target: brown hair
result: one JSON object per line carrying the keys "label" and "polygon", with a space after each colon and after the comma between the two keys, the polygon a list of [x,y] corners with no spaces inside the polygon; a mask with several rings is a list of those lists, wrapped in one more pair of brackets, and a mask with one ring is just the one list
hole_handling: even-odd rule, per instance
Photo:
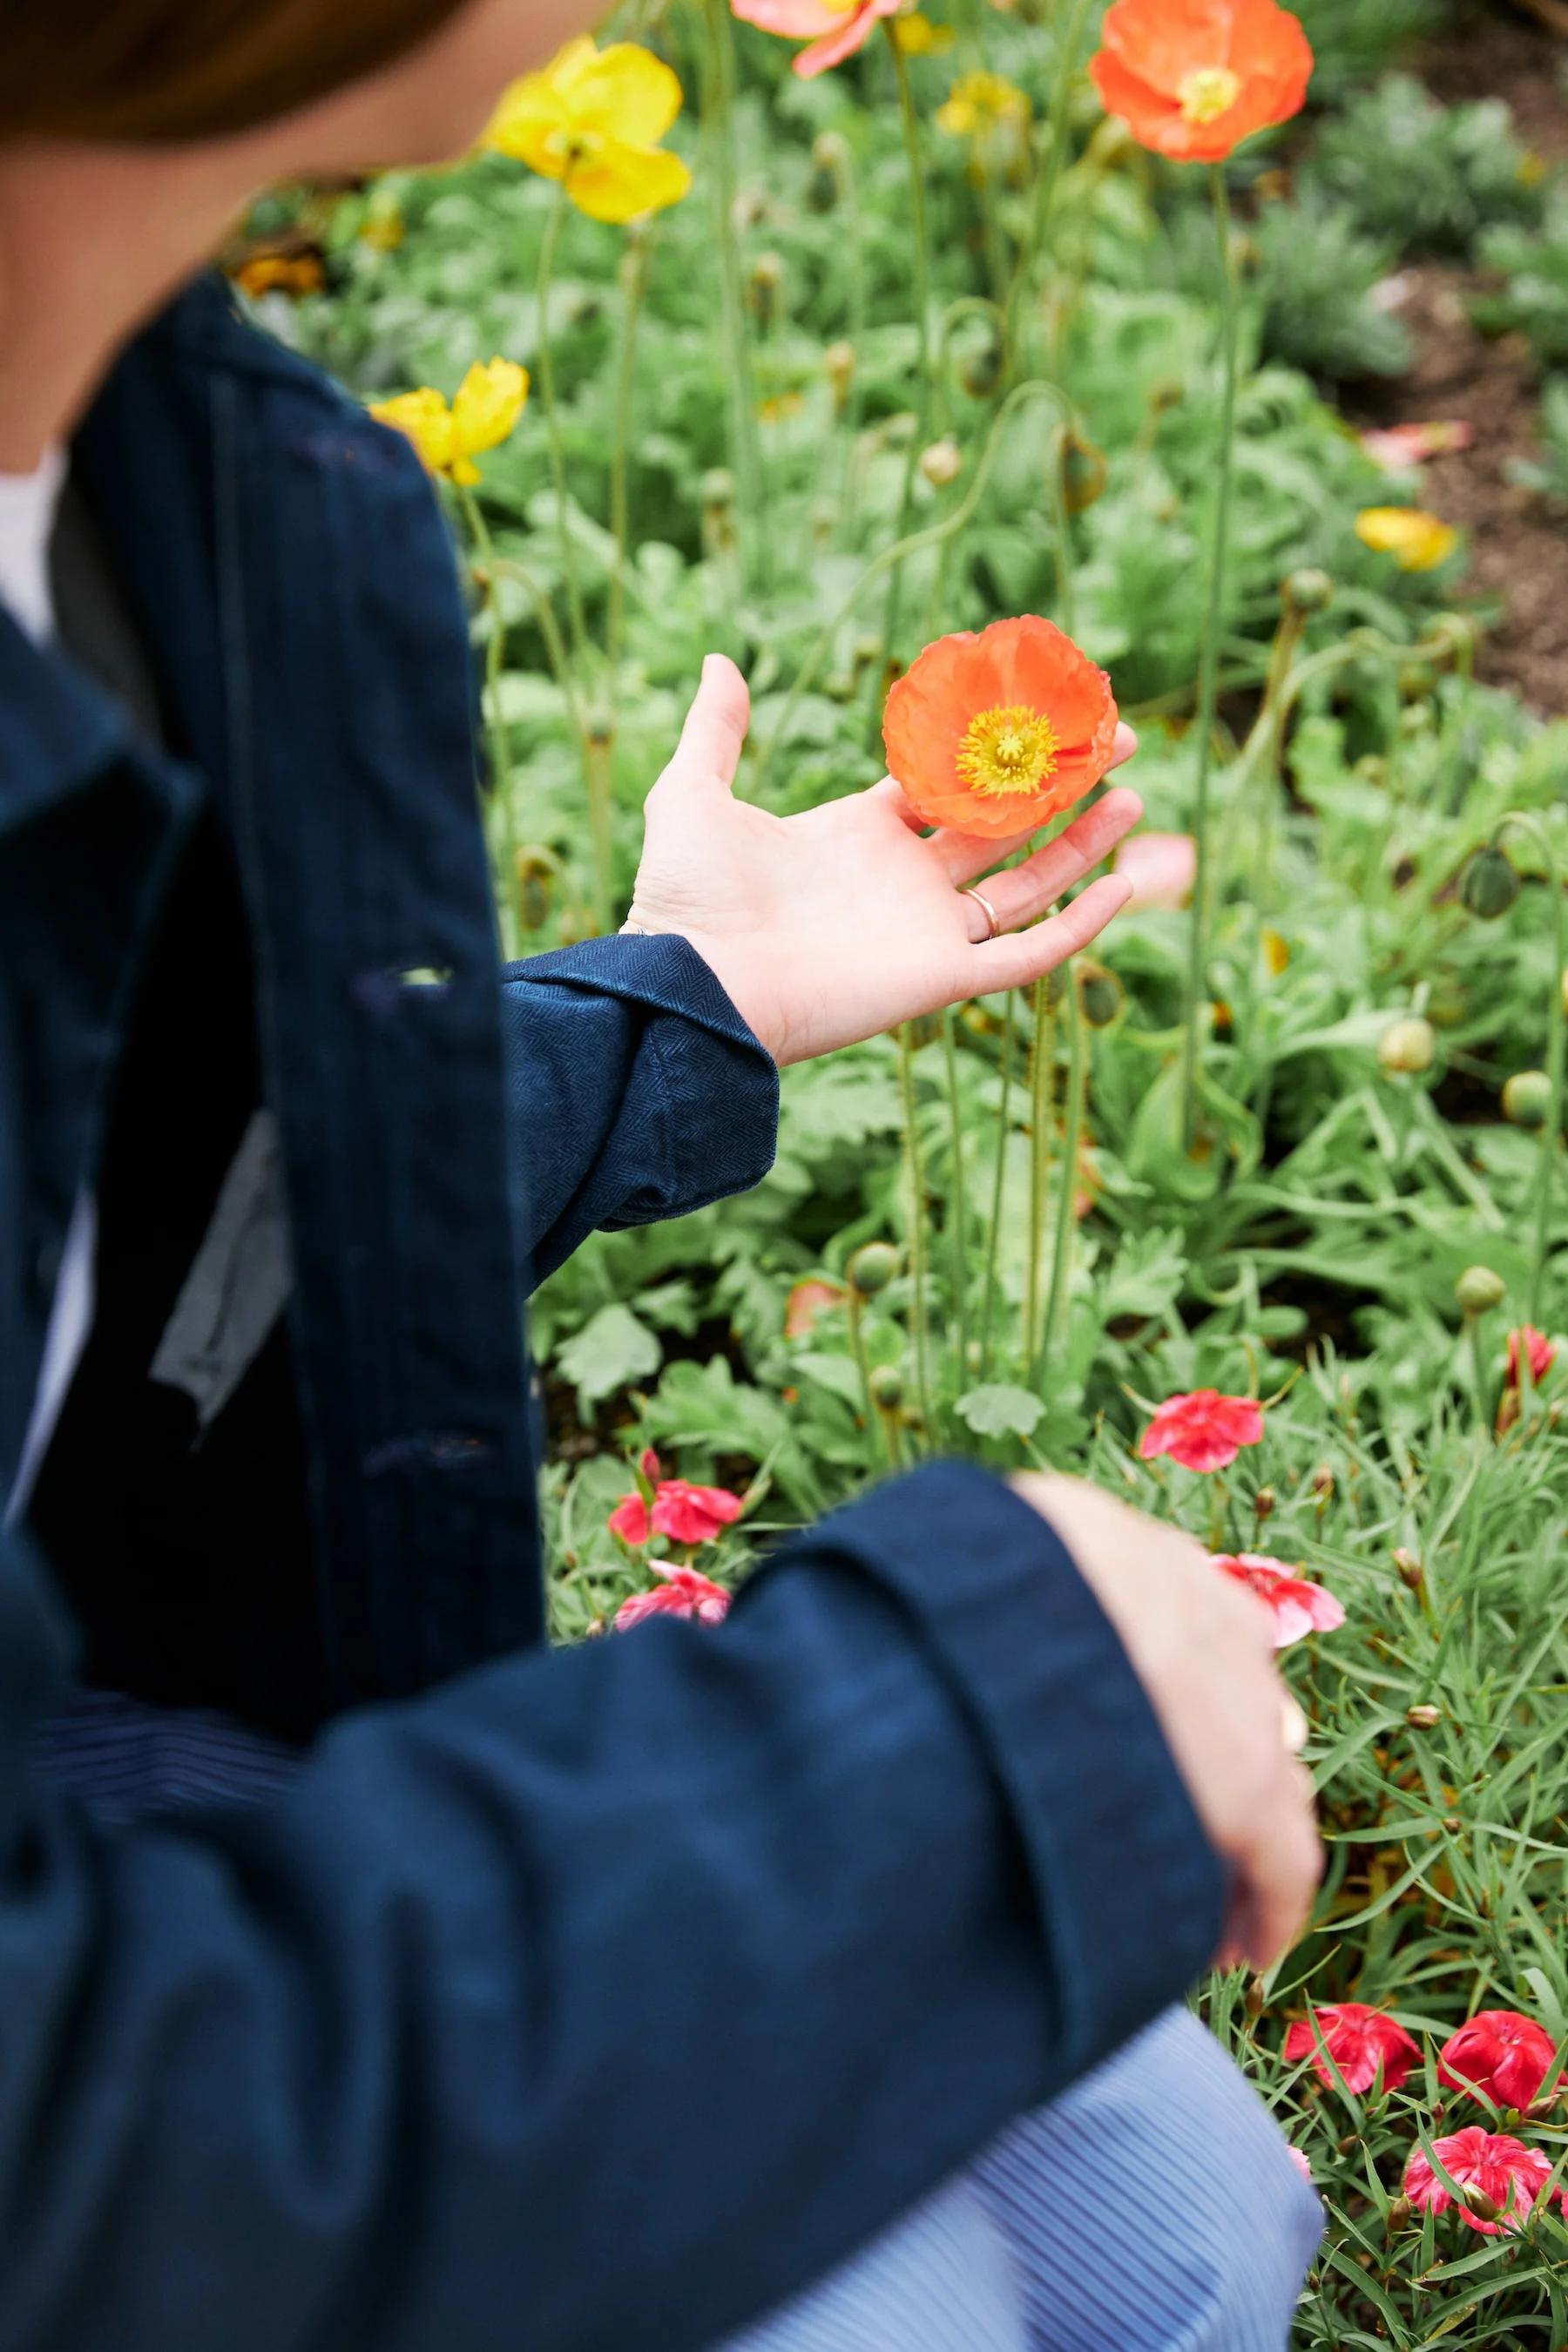
{"label": "brown hair", "polygon": [[242,131],[294,110],[395,58],[457,14],[464,0],[0,0],[0,141],[34,134],[139,143],[178,142]]}

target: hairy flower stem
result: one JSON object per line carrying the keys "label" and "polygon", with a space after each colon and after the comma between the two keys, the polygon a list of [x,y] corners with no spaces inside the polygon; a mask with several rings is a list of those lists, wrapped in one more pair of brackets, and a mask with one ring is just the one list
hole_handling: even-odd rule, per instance
{"label": "hairy flower stem", "polygon": [[515,814],[511,793],[511,763],[510,732],[500,712],[500,685],[504,667],[506,635],[497,586],[497,568],[491,540],[481,510],[471,491],[459,487],[457,495],[475,551],[490,625],[485,657],[484,719],[489,754],[491,795],[500,813],[500,859],[505,868],[500,897],[504,922],[517,925],[517,946],[526,933]]}
{"label": "hairy flower stem", "polygon": [[915,1355],[917,1396],[924,1422],[924,1434],[928,1446],[934,1433],[930,1381],[925,1218],[926,1205],[922,1150],[919,1133],[914,1070],[914,1024],[906,1021],[899,1028],[899,1065],[902,1103],[908,1190],[908,1233],[911,1294],[910,1322]]}
{"label": "hairy flower stem", "polygon": [[1085,1028],[1076,964],[1069,962],[1064,972],[1069,1055],[1065,1128],[1060,1165],[1050,1286],[1045,1325],[1044,1351],[1047,1365],[1055,1360],[1066,1330],[1068,1313],[1072,1242],[1076,1225],[1079,1156],[1087,1085]]}
{"label": "hairy flower stem", "polygon": [[1256,928],[1261,929],[1272,872],[1274,823],[1279,795],[1283,751],[1289,712],[1287,689],[1307,616],[1292,604],[1285,605],[1271,650],[1261,705],[1247,749],[1250,751],[1254,742],[1262,746],[1263,767],[1258,792],[1258,828],[1253,903]]}
{"label": "hairy flower stem", "polygon": [[[882,20],[899,91],[900,119],[908,164],[912,290],[916,315],[919,387],[915,429],[907,455],[898,513],[897,538],[904,542],[913,508],[914,485],[920,455],[928,439],[935,390],[935,352],[931,331],[931,265],[919,121],[906,60],[890,19]],[[904,558],[900,555],[892,564],[881,634],[886,665],[896,659],[896,640],[901,601]],[[878,680],[873,710],[873,740],[879,730],[881,697]]]}
{"label": "hairy flower stem", "polygon": [[998,1066],[1000,1092],[983,1292],[980,1381],[984,1383],[990,1375],[994,1313],[998,1293],[998,1263],[1007,1151],[1010,1134],[1010,1091],[1016,1037],[1016,992],[1008,992]]}
{"label": "hairy flower stem", "polygon": [[731,12],[726,0],[704,0],[703,13],[707,34],[703,93],[703,137],[709,152],[724,332],[727,346],[732,461],[739,510],[739,561],[742,582],[759,582],[765,576],[767,548],[761,520],[762,469],[754,378],[748,334],[735,215],[737,191],[734,137],[735,62]]}
{"label": "hairy flower stem", "polygon": [[966,1385],[968,1373],[967,1276],[967,1223],[962,1108],[952,1010],[948,1007],[941,1016],[951,1141],[951,1179],[948,1221],[951,1263],[952,1309],[954,1322],[960,1389]]}
{"label": "hairy flower stem", "polygon": [[537,278],[538,332],[537,373],[555,498],[559,553],[574,656],[579,667],[586,667],[588,641],[568,517],[568,494],[549,329],[549,302],[559,236],[568,200],[563,181],[557,184],[540,247]]}
{"label": "hairy flower stem", "polygon": [[1068,126],[1079,56],[1093,0],[1075,0],[1065,25],[1057,58],[1046,152],[1037,170],[1030,226],[1019,252],[1006,301],[1004,338],[1005,377],[1012,374],[1016,367],[1022,310],[1039,259],[1046,253],[1068,139]]}
{"label": "hairy flower stem", "polygon": [[615,415],[610,478],[610,519],[615,549],[607,597],[605,644],[612,691],[622,646],[626,571],[628,554],[629,516],[628,481],[637,331],[648,278],[648,235],[635,228],[628,234],[622,270],[623,305],[615,405]]}
{"label": "hairy flower stem", "polygon": [[1025,1386],[1033,1386],[1041,1349],[1040,1313],[1049,1152],[1049,1123],[1053,1108],[1055,1036],[1047,979],[1043,976],[1034,983],[1032,993],[1033,1028],[1030,1069],[1030,1165],[1029,1221],[1022,1355]]}
{"label": "hairy flower stem", "polygon": [[1194,1138],[1206,985],[1211,905],[1209,799],[1234,462],[1235,420],[1238,367],[1237,289],[1228,199],[1222,164],[1212,167],[1211,183],[1220,267],[1220,310],[1223,385],[1220,441],[1196,717],[1197,770],[1194,806],[1195,867],[1188,959],[1182,1087],[1184,1148],[1190,1151]]}
{"label": "hairy flower stem", "polygon": [[1549,1253],[1552,1199],[1563,1126],[1565,1042],[1568,1020],[1563,993],[1565,932],[1563,878],[1549,833],[1532,814],[1511,811],[1499,823],[1497,836],[1510,829],[1521,832],[1534,842],[1545,865],[1552,905],[1552,980],[1548,1012],[1548,1073],[1550,1099],[1540,1141],[1528,1319],[1534,1325],[1542,1321]]}
{"label": "hairy flower stem", "polygon": [[883,1452],[889,1466],[896,1466],[896,1447],[890,1430],[872,1394],[869,1366],[863,1328],[863,1303],[852,1281],[847,1287],[847,1318],[851,1350],[860,1381],[868,1432],[876,1427],[879,1429]]}

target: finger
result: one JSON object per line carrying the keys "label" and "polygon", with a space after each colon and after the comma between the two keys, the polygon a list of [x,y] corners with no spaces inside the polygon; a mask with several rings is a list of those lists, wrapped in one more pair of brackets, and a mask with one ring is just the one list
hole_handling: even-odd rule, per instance
{"label": "finger", "polygon": [[917,833],[924,833],[927,823],[910,804],[901,785],[890,776],[884,776],[880,781],[868,789],[862,797],[867,803],[886,808],[898,817],[908,828]]}
{"label": "finger", "polygon": [[1048,972],[1089,943],[1125,905],[1132,891],[1124,877],[1112,875],[1097,880],[1063,911],[1022,931],[973,946],[968,964],[973,988],[976,993],[1025,985]]}
{"label": "finger", "polygon": [[[1029,844],[1042,828],[1037,825],[1000,839],[967,835],[954,828],[941,828],[931,834],[929,845],[952,880],[961,885],[1002,864]],[[1136,751],[1138,739],[1130,726],[1120,725],[1110,767],[1122,765]],[[1102,806],[1116,795],[1109,793],[1095,806]],[[1065,839],[1074,828],[1070,827],[1058,839]]]}
{"label": "finger", "polygon": [[1251,1964],[1260,1970],[1269,1968],[1299,1937],[1308,1919],[1321,1868],[1321,1848],[1312,1808],[1310,1780],[1298,1765],[1286,1761],[1274,1786],[1274,1796],[1259,1809],[1257,1832],[1244,1859],[1245,1895],[1231,1930]]}
{"label": "finger", "polygon": [[[1102,860],[1138,823],[1144,810],[1139,795],[1125,788],[1116,788],[1077,820],[1064,834],[1022,864],[990,876],[984,880],[984,894],[996,908],[1000,928],[1009,931],[1035,919]],[[985,937],[983,922],[971,927],[973,938]]]}
{"label": "finger", "polygon": [[727,791],[732,784],[749,724],[750,706],[748,688],[737,667],[724,656],[710,654],[704,661],[700,683],[687,717],[677,749],[661,782],[687,784],[718,783]]}

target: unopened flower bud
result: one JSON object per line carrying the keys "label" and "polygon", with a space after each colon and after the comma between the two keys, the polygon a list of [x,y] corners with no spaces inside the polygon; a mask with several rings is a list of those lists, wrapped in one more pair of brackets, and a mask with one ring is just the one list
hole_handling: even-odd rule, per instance
{"label": "unopened flower bud", "polygon": [[1544,1070],[1533,1069],[1516,1073],[1505,1083],[1501,1095],[1501,1106],[1504,1116],[1510,1123],[1531,1129],[1541,1128],[1545,1124],[1550,1111],[1552,1097],[1551,1080]]}
{"label": "unopened flower bud", "polygon": [[891,1411],[901,1403],[904,1392],[903,1376],[895,1365],[880,1365],[872,1370],[869,1382],[872,1398],[877,1407]]}
{"label": "unopened flower bud", "polygon": [[1335,1491],[1335,1481],[1331,1468],[1326,1464],[1321,1464],[1314,1473],[1311,1481],[1312,1491],[1318,1499],[1318,1514],[1321,1518]]}
{"label": "unopened flower bud", "polygon": [[1490,1311],[1501,1303],[1506,1294],[1506,1286],[1500,1277],[1488,1265],[1473,1265],[1463,1271],[1456,1283],[1456,1297],[1465,1317],[1479,1317]]}
{"label": "unopened flower bud", "polygon": [[1467,2210],[1482,2220],[1496,2222],[1504,2209],[1475,2183],[1460,2183],[1461,2198]]}
{"label": "unopened flower bud", "polygon": [[880,660],[884,652],[883,639],[875,631],[862,631],[856,637],[853,649],[854,665],[858,673]]}
{"label": "unopened flower bud", "polygon": [[523,922],[530,930],[542,929],[549,915],[553,884],[559,870],[558,863],[550,853],[523,847],[517,853],[516,870],[520,902],[519,908]]}
{"label": "unopened flower bud", "polygon": [[1121,984],[1115,975],[1100,965],[1091,963],[1079,969],[1079,1000],[1084,1017],[1091,1028],[1103,1029],[1114,1023],[1122,1009],[1125,996]]}
{"label": "unopened flower bud", "polygon": [[1474,852],[1464,866],[1459,882],[1459,898],[1468,911],[1483,919],[1496,919],[1509,911],[1520,895],[1520,877],[1506,853],[1497,844],[1489,844]]}
{"label": "unopened flower bud", "polygon": [[1069,427],[1062,438],[1061,463],[1064,502],[1069,514],[1082,512],[1096,502],[1105,490],[1109,467],[1103,451],[1076,430]]}
{"label": "unopened flower bud", "polygon": [[899,1259],[897,1251],[891,1244],[873,1242],[865,1244],[849,1258],[847,1272],[851,1286],[863,1297],[869,1297],[882,1290],[897,1273]]}
{"label": "unopened flower bud", "polygon": [[1387,2231],[1392,2233],[1405,2228],[1411,2221],[1416,2210],[1412,2200],[1401,2195],[1392,2200],[1387,2210],[1385,2224]]}
{"label": "unopened flower bud", "polygon": [[1428,1703],[1412,1705],[1405,1710],[1405,1722],[1415,1729],[1431,1729],[1436,1727],[1441,1720],[1441,1709],[1435,1705]]}
{"label": "unopened flower bud", "polygon": [[842,414],[847,405],[854,384],[857,362],[856,347],[845,339],[829,344],[823,355],[823,364],[830,385],[837,412]]}
{"label": "unopened flower bud", "polygon": [[1254,1517],[1259,1521],[1267,1520],[1272,1515],[1276,1506],[1276,1494],[1272,1486],[1264,1486],[1258,1490],[1253,1500]]}
{"label": "unopened flower bud", "polygon": [[930,444],[921,454],[918,462],[921,477],[935,489],[950,486],[956,479],[963,467],[963,454],[956,442],[949,436]]}
{"label": "unopened flower bud", "polygon": [[605,706],[594,706],[585,715],[584,724],[586,741],[591,749],[601,751],[607,750],[614,740],[615,722],[613,715]]}
{"label": "unopened flower bud", "polygon": [[1404,1546],[1394,1549],[1393,1558],[1397,1571],[1403,1582],[1413,1591],[1419,1591],[1425,1583],[1424,1568],[1418,1557]]}
{"label": "unopened flower bud", "polygon": [[782,257],[775,252],[769,251],[758,256],[752,266],[747,281],[747,303],[761,325],[770,326],[777,317],[784,271]]}
{"label": "unopened flower bud", "polygon": [[1002,373],[1004,353],[999,337],[994,336],[965,353],[960,364],[960,379],[965,391],[974,399],[988,398],[999,387]]}
{"label": "unopened flower bud", "polygon": [[1384,1032],[1378,1045],[1378,1060],[1384,1070],[1392,1074],[1418,1074],[1429,1069],[1435,1056],[1437,1040],[1432,1025],[1422,1016],[1411,1015],[1397,1019]]}
{"label": "unopened flower bud", "polygon": [[1315,566],[1299,567],[1287,575],[1281,589],[1282,600],[1288,608],[1300,614],[1309,614],[1326,608],[1334,593],[1333,582],[1326,572]]}
{"label": "unopened flower bud", "polygon": [[1247,2015],[1255,2019],[1262,2014],[1265,2005],[1264,1979],[1253,1973],[1248,1979],[1244,1996],[1244,2006]]}

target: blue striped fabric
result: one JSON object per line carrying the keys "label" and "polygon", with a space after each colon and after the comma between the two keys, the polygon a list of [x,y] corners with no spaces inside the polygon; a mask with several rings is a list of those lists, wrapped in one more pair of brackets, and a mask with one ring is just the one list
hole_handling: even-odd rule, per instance
{"label": "blue striped fabric", "polygon": [[1014,2126],[970,2169],[817,2288],[731,2343],[725,2352],[1284,2352],[1303,2277],[1321,2235],[1321,2209],[1258,2097],[1202,2026],[1184,2010],[1167,2014],[1052,2107]]}
{"label": "blue striped fabric", "polygon": [[[1194,2017],[1172,2011],[1052,2107],[1013,2126],[967,2171],[804,2296],[730,2342],[723,2352],[1283,2352],[1301,2281],[1321,2233],[1321,2210],[1258,2096]],[[284,1785],[298,1768],[298,1754],[219,1715],[152,1708],[110,1693],[79,1691],[42,1731],[37,1753],[40,1769],[112,1821],[129,1821],[196,1803],[263,1798]]]}

